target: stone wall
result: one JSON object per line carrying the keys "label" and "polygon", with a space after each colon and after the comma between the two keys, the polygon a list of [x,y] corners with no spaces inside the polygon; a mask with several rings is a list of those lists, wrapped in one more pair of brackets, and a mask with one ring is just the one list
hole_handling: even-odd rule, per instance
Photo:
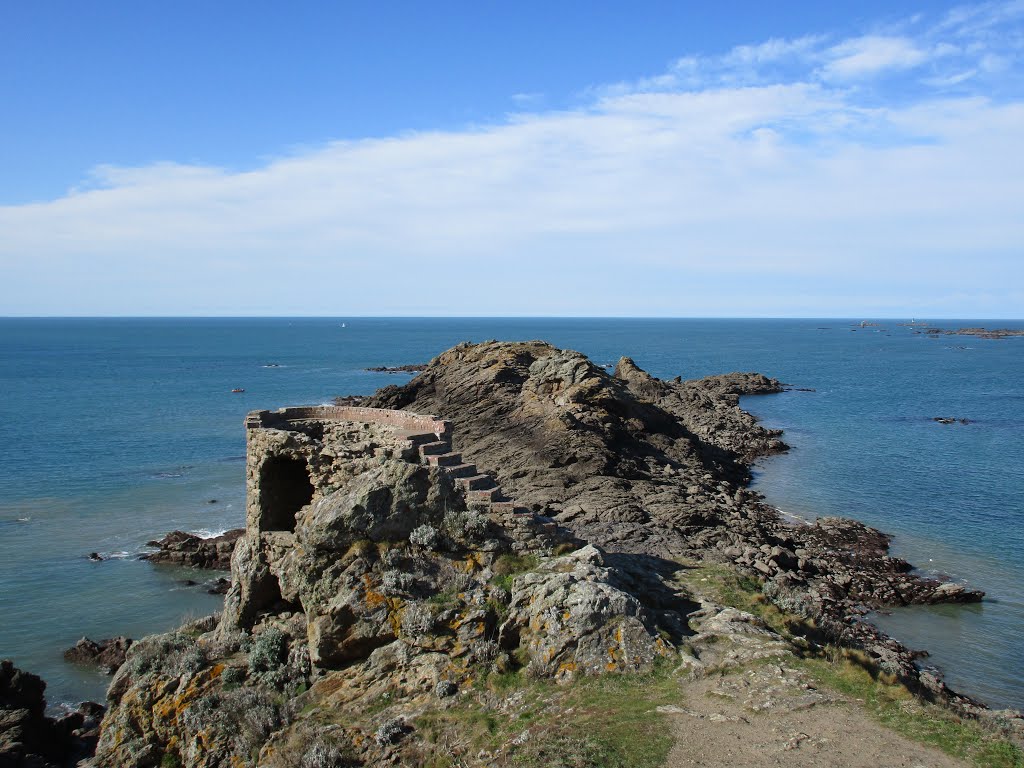
{"label": "stone wall", "polygon": [[247,416],[247,528],[258,533],[294,530],[294,517],[302,507],[316,502],[376,461],[389,458],[401,458],[411,461],[418,461],[417,445],[450,434],[450,423],[430,416],[378,409],[319,406],[253,412]]}
{"label": "stone wall", "polygon": [[290,422],[313,420],[319,421],[367,423],[393,427],[397,429],[415,433],[434,433],[440,440],[450,436],[452,427],[450,422],[431,415],[423,415],[396,410],[345,406],[299,406],[279,409],[275,411],[263,410],[249,413],[246,420],[246,429],[265,428],[282,428],[287,429]]}

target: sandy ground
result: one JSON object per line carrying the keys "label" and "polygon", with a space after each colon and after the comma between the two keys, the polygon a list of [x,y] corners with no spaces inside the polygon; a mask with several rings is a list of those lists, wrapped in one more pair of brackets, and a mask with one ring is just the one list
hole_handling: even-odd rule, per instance
{"label": "sandy ground", "polygon": [[814,689],[803,674],[782,664],[769,664],[755,670],[699,679],[684,686],[684,704],[658,708],[670,717],[677,740],[664,768],[688,768],[692,766],[727,766],[731,768],[757,768],[773,766],[851,768],[963,768],[968,764],[951,758],[938,751],[910,741],[878,724],[856,704],[830,692]]}

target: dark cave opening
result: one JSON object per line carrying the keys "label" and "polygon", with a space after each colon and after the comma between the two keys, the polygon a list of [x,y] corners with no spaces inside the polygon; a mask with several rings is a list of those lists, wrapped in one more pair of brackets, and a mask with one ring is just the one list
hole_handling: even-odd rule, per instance
{"label": "dark cave opening", "polygon": [[314,489],[311,482],[306,462],[301,459],[285,457],[270,457],[263,463],[260,473],[261,531],[294,531],[296,524],[296,514],[312,500]]}

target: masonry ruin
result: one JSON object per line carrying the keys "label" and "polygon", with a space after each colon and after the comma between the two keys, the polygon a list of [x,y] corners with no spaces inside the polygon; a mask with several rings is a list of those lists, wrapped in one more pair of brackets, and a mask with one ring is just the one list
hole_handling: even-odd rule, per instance
{"label": "masonry ruin", "polygon": [[273,538],[279,545],[287,545],[295,530],[297,517],[303,509],[331,493],[365,468],[367,459],[396,459],[437,467],[450,476],[465,495],[467,506],[473,506],[525,543],[538,534],[558,528],[553,522],[519,506],[505,494],[491,475],[481,471],[452,449],[452,422],[433,416],[395,410],[341,406],[314,406],[255,411],[247,415],[247,526],[250,531]]}

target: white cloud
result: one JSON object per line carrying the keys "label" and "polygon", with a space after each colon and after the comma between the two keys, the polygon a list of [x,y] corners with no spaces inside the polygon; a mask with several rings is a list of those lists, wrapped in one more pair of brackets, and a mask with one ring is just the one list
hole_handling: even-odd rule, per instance
{"label": "white cloud", "polygon": [[927,54],[908,39],[899,37],[867,36],[842,42],[828,50],[829,60],[821,70],[826,79],[851,80],[875,75],[887,70],[902,70],[916,67],[927,59]]}
{"label": "white cloud", "polygon": [[[279,158],[249,172],[169,163],[138,168],[100,167],[83,187],[50,202],[0,208],[0,313],[457,314],[860,314],[858,307],[930,306],[937,296],[951,297],[946,315],[970,315],[972,306],[1013,306],[1010,286],[1022,284],[1024,160],[1017,147],[1024,132],[1024,104],[985,97],[949,98],[925,89],[914,99],[867,106],[857,89],[831,86],[814,78],[825,67],[845,86],[855,78],[920,66],[924,59],[962,58],[928,35],[921,39],[869,36],[831,44],[818,37],[745,46],[713,61],[691,57],[649,81],[603,89],[580,109],[517,114],[500,123],[468,130],[328,143]],[[785,61],[803,65],[794,76],[769,78],[763,67]],[[946,86],[970,84],[976,78],[947,78]]]}

